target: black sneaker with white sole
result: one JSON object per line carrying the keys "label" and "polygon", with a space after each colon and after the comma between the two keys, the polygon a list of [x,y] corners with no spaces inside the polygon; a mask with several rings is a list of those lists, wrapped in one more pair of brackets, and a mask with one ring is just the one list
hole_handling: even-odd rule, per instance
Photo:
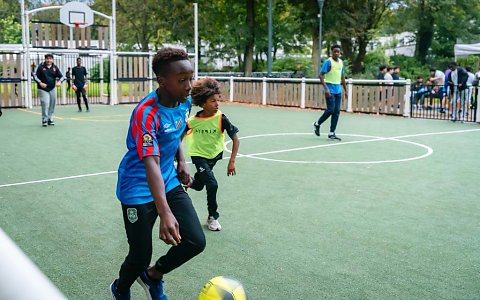
{"label": "black sneaker with white sole", "polygon": [[313,124],[314,128],[314,132],[316,136],[320,136],[320,127],[315,121]]}
{"label": "black sneaker with white sole", "polygon": [[332,140],[336,140],[341,141],[341,138],[337,137],[334,132],[333,134],[329,134],[328,137],[328,138]]}

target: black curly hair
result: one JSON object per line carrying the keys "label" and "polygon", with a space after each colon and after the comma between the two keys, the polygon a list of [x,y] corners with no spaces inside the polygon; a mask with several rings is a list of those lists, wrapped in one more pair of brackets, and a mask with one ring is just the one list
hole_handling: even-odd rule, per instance
{"label": "black curly hair", "polygon": [[201,107],[207,100],[210,97],[217,94],[221,94],[219,85],[218,81],[213,78],[209,77],[205,77],[205,78],[198,80],[193,83],[191,91],[192,101],[193,104]]}
{"label": "black curly hair", "polygon": [[175,48],[171,48],[167,47],[168,48],[163,48],[157,51],[157,52],[153,58],[152,68],[156,76],[164,75],[167,70],[170,63],[183,60],[188,60],[188,54],[184,50]]}

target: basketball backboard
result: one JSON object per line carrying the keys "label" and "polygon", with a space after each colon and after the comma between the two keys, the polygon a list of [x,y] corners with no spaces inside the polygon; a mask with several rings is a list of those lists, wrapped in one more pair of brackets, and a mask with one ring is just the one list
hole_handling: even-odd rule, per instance
{"label": "basketball backboard", "polygon": [[83,28],[89,26],[91,26],[94,22],[93,12],[90,7],[83,3],[75,1],[67,3],[61,7],[60,12],[60,22],[68,26],[73,27],[78,27]]}

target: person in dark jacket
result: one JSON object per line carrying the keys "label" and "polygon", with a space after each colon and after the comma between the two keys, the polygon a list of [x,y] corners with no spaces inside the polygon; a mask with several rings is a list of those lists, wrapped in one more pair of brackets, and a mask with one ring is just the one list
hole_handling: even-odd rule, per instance
{"label": "person in dark jacket", "polygon": [[466,70],[462,67],[458,66],[456,62],[450,62],[448,67],[451,71],[448,77],[448,82],[450,89],[451,93],[452,119],[450,119],[454,122],[458,120],[463,121],[466,112],[465,105],[468,74]]}
{"label": "person in dark jacket", "polygon": [[58,67],[53,63],[54,58],[52,54],[46,54],[44,63],[40,64],[37,69],[34,75],[34,79],[37,83],[38,89],[38,94],[40,99],[42,111],[42,126],[47,128],[47,125],[55,125],[53,118],[55,108],[56,98],[56,86],[59,86],[65,79]]}

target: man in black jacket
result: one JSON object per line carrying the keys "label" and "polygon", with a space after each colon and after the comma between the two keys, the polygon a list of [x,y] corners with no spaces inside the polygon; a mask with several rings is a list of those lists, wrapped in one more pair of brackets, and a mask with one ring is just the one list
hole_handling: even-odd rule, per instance
{"label": "man in black jacket", "polygon": [[55,108],[56,98],[56,86],[59,86],[65,79],[61,72],[57,66],[53,64],[53,54],[46,54],[44,63],[40,64],[37,69],[34,75],[34,79],[37,83],[38,89],[38,94],[40,99],[42,110],[42,126],[47,128],[47,125],[55,125],[53,118]]}
{"label": "man in black jacket", "polygon": [[448,81],[450,88],[451,93],[452,117],[451,121],[463,120],[465,116],[466,111],[465,106],[466,94],[468,75],[467,71],[463,67],[458,66],[456,62],[450,62],[448,66],[451,71],[448,77]]}

